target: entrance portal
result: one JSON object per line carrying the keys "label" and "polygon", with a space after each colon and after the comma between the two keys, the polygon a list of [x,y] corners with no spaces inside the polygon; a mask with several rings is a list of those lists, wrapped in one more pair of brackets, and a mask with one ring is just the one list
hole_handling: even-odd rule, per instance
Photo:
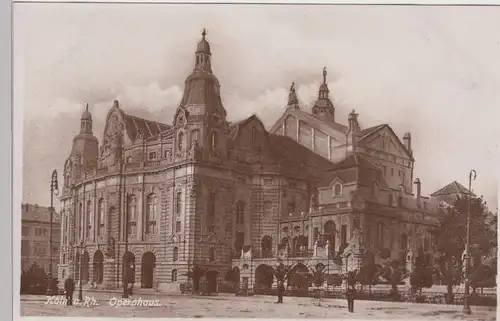
{"label": "entrance portal", "polygon": [[218,272],[216,271],[208,271],[207,273],[206,271],[207,290],[210,293],[216,293],[217,291],[217,280]]}
{"label": "entrance portal", "polygon": [[141,287],[144,288],[153,288],[154,278],[155,264],[156,258],[153,252],[147,252],[143,254],[142,259],[141,266],[142,264],[141,273]]}

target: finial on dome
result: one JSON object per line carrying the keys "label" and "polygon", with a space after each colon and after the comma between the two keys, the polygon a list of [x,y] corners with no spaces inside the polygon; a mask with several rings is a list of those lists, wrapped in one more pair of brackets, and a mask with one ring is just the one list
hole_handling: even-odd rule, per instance
{"label": "finial on dome", "polygon": [[203,38],[205,38],[206,34],[206,30],[207,29],[203,28],[202,35]]}
{"label": "finial on dome", "polygon": [[324,67],[323,72],[323,83],[327,84],[326,83],[326,79],[327,73],[326,67]]}
{"label": "finial on dome", "polygon": [[293,81],[290,88],[290,92],[295,92],[295,84]]}
{"label": "finial on dome", "polygon": [[86,103],[85,111],[88,112],[88,103]]}

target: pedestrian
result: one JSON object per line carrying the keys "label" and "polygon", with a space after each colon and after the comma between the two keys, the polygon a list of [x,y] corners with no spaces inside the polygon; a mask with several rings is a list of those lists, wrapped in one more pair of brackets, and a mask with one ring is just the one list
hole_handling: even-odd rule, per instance
{"label": "pedestrian", "polygon": [[348,305],[348,311],[353,314],[355,295],[355,289],[352,287],[348,287],[346,293],[346,297]]}
{"label": "pedestrian", "polygon": [[277,289],[278,299],[277,303],[283,303],[283,298],[285,290],[284,283],[283,281],[278,281],[278,285]]}
{"label": "pedestrian", "polygon": [[134,274],[134,266],[132,263],[129,267],[128,271],[128,275],[126,279],[127,285],[127,291],[129,296],[131,296],[133,293]]}
{"label": "pedestrian", "polygon": [[67,305],[72,306],[73,304],[73,295],[75,288],[75,284],[71,274],[69,274],[67,279],[66,279],[64,284],[66,303]]}

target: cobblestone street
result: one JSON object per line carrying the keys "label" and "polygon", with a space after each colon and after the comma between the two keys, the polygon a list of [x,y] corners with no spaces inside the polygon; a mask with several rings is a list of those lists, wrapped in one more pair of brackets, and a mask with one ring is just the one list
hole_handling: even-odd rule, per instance
{"label": "cobblestone street", "polygon": [[59,304],[48,304],[45,296],[21,296],[21,316],[59,316],[115,317],[195,317],[276,318],[339,318],[352,319],[361,318],[366,319],[399,320],[407,318],[450,320],[496,320],[496,308],[490,307],[472,307],[472,316],[465,316],[461,313],[462,307],[456,306],[404,303],[361,301],[356,301],[354,314],[348,313],[345,300],[323,299],[320,306],[315,306],[315,300],[311,298],[305,298],[285,297],[284,304],[274,304],[276,298],[269,296],[238,297],[227,295],[221,295],[212,297],[164,296],[135,296],[131,299],[137,304],[139,297],[144,304],[154,305],[156,299],[160,306],[118,306],[121,297],[114,294],[104,293],[92,293],[87,300],[88,306],[82,305],[69,307]]}

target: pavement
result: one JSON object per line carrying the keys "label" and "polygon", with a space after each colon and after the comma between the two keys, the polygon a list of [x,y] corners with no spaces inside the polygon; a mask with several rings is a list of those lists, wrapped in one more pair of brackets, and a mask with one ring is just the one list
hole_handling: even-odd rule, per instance
{"label": "pavement", "polygon": [[284,304],[276,304],[276,297],[267,296],[237,297],[229,294],[220,294],[216,296],[176,296],[134,295],[127,302],[115,293],[90,293],[84,293],[84,301],[73,306],[67,306],[59,299],[49,299],[44,296],[21,296],[21,316],[113,317],[171,317],[175,318],[218,317],[251,318],[291,318],[295,319],[306,318],[378,319],[387,320],[415,319],[426,320],[432,319],[447,320],[472,320],[476,321],[489,320],[496,320],[496,307],[472,307],[472,315],[463,315],[461,306],[389,302],[356,300],[354,313],[348,313],[346,301],[338,299],[322,299],[319,307],[316,300],[311,298],[284,297]]}

